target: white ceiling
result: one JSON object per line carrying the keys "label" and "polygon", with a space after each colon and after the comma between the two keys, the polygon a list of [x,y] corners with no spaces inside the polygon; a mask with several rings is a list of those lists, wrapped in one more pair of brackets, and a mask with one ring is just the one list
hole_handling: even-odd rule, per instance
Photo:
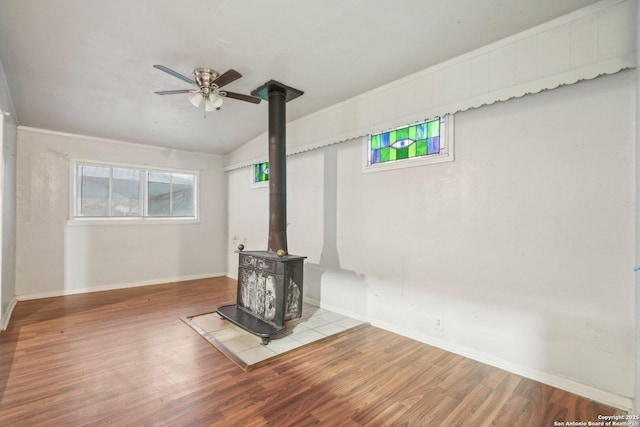
{"label": "white ceiling", "polygon": [[151,67],[158,63],[191,77],[195,67],[211,67],[221,72],[233,67],[245,76],[224,88],[246,94],[272,78],[306,93],[287,105],[287,119],[293,120],[438,63],[595,2],[591,0],[173,0],[0,0],[0,54],[20,125],[51,130],[224,155],[267,130],[267,102],[258,105],[227,99],[219,112],[207,113],[190,105],[186,95],[158,96],[153,91],[190,88],[187,83]]}

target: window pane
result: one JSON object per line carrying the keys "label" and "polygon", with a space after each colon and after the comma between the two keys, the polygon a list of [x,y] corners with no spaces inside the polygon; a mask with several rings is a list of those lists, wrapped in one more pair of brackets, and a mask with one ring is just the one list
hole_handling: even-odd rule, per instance
{"label": "window pane", "polygon": [[444,131],[445,122],[443,117],[441,117],[423,122],[399,128],[386,132],[370,135],[368,142],[368,165],[373,165],[388,162],[392,162],[407,159],[412,159],[434,154],[442,154],[441,149],[446,155],[446,147],[447,143],[444,139]]}
{"label": "window pane", "polygon": [[112,212],[112,216],[140,216],[140,200],[139,196],[140,190],[140,170],[117,168],[113,168]]}
{"label": "window pane", "polygon": [[148,216],[170,216],[170,190],[171,174],[169,173],[155,172],[148,172]]}
{"label": "window pane", "polygon": [[254,183],[266,182],[269,178],[269,162],[262,162],[264,163],[259,163],[254,165]]}
{"label": "window pane", "polygon": [[81,165],[77,165],[78,175],[79,210],[78,214],[81,216],[109,216],[109,181],[110,167],[104,167]]}
{"label": "window pane", "polygon": [[174,173],[172,176],[172,216],[187,217],[195,217],[195,205],[194,201],[195,185],[195,175],[179,174]]}

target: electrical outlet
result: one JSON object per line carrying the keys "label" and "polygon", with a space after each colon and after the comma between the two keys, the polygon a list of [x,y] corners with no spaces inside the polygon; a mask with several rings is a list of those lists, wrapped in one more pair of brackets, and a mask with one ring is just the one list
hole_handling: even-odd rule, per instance
{"label": "electrical outlet", "polygon": [[439,317],[435,319],[435,329],[438,330],[444,330],[444,328],[443,319]]}

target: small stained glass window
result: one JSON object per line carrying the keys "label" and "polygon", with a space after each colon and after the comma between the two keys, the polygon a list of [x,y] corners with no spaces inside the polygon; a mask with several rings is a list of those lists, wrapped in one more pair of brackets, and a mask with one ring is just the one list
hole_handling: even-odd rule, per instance
{"label": "small stained glass window", "polygon": [[426,121],[375,134],[370,135],[368,141],[368,166],[433,155],[441,154],[443,151],[443,138],[445,134],[445,119],[438,117]]}
{"label": "small stained glass window", "polygon": [[269,181],[269,162],[260,163],[254,164],[254,181],[253,179],[254,184],[257,184]]}

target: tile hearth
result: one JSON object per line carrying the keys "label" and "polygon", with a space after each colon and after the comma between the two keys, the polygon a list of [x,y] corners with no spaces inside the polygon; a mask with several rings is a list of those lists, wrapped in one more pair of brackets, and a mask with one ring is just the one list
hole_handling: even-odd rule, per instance
{"label": "tile hearth", "polygon": [[287,321],[285,325],[285,330],[273,336],[268,345],[262,345],[261,338],[246,331],[223,318],[215,312],[187,317],[181,319],[235,363],[245,370],[250,370],[285,353],[324,339],[342,334],[352,329],[360,327],[367,323],[319,307],[304,303],[301,318]]}

